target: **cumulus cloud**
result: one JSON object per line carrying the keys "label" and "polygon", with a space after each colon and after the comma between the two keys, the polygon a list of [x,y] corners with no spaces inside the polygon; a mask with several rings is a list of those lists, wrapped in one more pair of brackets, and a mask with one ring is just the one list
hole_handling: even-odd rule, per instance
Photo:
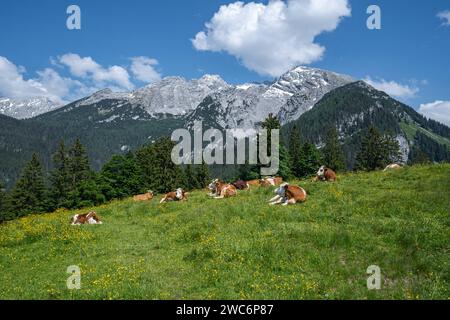
{"label": "cumulus cloud", "polygon": [[157,60],[147,57],[141,56],[139,57],[130,58],[132,62],[131,67],[131,71],[135,78],[143,82],[150,83],[161,80],[161,74],[156,71],[155,67],[159,64]]}
{"label": "cumulus cloud", "polygon": [[450,101],[441,101],[439,100],[434,102],[420,105],[419,110],[419,112],[423,114],[425,116],[431,119],[433,119],[449,126],[450,126]]}
{"label": "cumulus cloud", "polygon": [[[153,68],[159,64],[157,60],[142,56],[131,58],[131,65],[129,69],[121,66],[115,66],[105,67],[100,64],[90,57],[82,57],[77,54],[69,53],[55,58],[50,57],[50,64],[54,67],[36,71],[36,75],[27,79],[25,68],[15,64],[5,57],[0,56],[0,96],[16,99],[26,99],[36,97],[45,97],[57,104],[65,104],[89,95],[107,87],[115,91],[128,91],[134,89],[133,79],[149,83],[160,80],[162,76]],[[58,72],[66,72],[71,76],[63,76]],[[134,77],[130,77],[130,72]]]}
{"label": "cumulus cloud", "polygon": [[71,91],[78,91],[83,85],[79,82],[69,78],[61,77],[55,70],[48,68],[42,71],[37,71],[37,77],[26,80],[24,76],[25,68],[21,66],[17,66],[6,58],[1,56],[0,57],[0,96],[4,96],[15,99],[25,99],[39,96],[40,97],[46,97],[56,103],[61,104],[65,103],[64,97],[67,97]]}
{"label": "cumulus cloud", "polygon": [[403,99],[407,99],[415,97],[419,91],[419,87],[399,83],[394,81],[389,81],[382,79],[374,80],[369,77],[367,77],[363,80],[370,85],[381,91],[383,91],[392,96],[396,98]]}
{"label": "cumulus cloud", "polygon": [[448,11],[443,11],[439,13],[438,13],[437,17],[443,20],[444,20],[443,23],[444,26],[450,26],[450,10],[446,10]]}
{"label": "cumulus cloud", "polygon": [[322,58],[326,48],[315,42],[315,38],[322,33],[335,30],[342,19],[351,15],[351,10],[347,0],[272,0],[267,4],[251,2],[246,4],[241,1],[222,6],[205,26],[206,30],[199,32],[192,41],[194,47],[201,51],[226,52],[240,60],[246,67],[263,75],[278,76],[294,66],[301,64],[309,64]]}
{"label": "cumulus cloud", "polygon": [[69,53],[62,56],[58,57],[58,62],[63,65],[68,67],[72,75],[78,77],[92,80],[102,87],[111,84],[130,91],[134,86],[130,79],[128,71],[124,68],[116,65],[105,68],[95,61],[90,57],[81,57],[77,54]]}

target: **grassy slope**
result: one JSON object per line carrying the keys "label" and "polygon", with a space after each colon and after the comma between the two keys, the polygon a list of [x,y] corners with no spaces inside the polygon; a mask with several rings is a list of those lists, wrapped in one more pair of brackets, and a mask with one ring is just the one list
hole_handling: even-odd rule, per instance
{"label": "grassy slope", "polygon": [[406,134],[409,141],[414,141],[414,138],[417,131],[419,131],[435,141],[436,142],[440,144],[445,145],[450,149],[450,140],[446,138],[433,133],[415,124],[414,124],[402,122],[401,121],[400,126],[402,129]]}
{"label": "grassy slope", "polygon": [[[156,200],[150,203],[135,203],[130,200],[114,202],[96,209],[106,222],[100,226],[70,227],[67,219],[75,212],[63,212],[29,217],[0,226],[0,298],[100,299],[117,298],[142,299],[191,298],[318,299],[433,298],[450,298],[450,259],[449,255],[450,223],[450,164],[431,166],[420,166],[387,173],[351,174],[340,177],[338,184],[301,182],[311,196],[306,203],[289,207],[269,207],[266,202],[272,195],[271,189],[259,189],[241,192],[237,198],[221,200],[208,199],[204,192],[194,192],[188,202],[159,205]],[[383,277],[381,291],[368,291],[366,287],[366,268],[374,264],[380,266]],[[65,288],[68,265],[80,265],[82,273],[82,290],[70,291]]]}

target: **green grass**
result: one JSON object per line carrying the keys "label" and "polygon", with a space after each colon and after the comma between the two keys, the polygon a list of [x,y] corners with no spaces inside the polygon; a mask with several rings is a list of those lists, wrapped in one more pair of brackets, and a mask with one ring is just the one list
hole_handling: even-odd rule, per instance
{"label": "green grass", "polygon": [[[73,227],[69,225],[69,217],[77,212],[60,211],[52,214],[31,216],[0,226],[0,299],[376,299],[448,299],[450,295],[450,164],[441,165],[408,167],[398,171],[340,175],[338,183],[299,182],[310,194],[306,203],[287,207],[269,207],[266,202],[273,196],[272,189],[258,189],[240,192],[237,198],[219,200],[209,199],[204,191],[193,192],[188,202],[159,205],[159,197],[150,203],[135,203],[131,200],[119,201],[95,208],[104,221],[104,225]],[[81,290],[66,290],[66,268],[71,265],[78,265],[82,271]],[[382,275],[382,290],[368,290],[366,268],[371,265],[379,265]]]}
{"label": "green grass", "polygon": [[415,124],[403,122],[402,123],[401,121],[400,126],[407,136],[408,140],[413,141],[417,131],[419,131],[435,141],[436,142],[442,145],[446,145],[450,150],[450,139],[440,136],[421,127]]}

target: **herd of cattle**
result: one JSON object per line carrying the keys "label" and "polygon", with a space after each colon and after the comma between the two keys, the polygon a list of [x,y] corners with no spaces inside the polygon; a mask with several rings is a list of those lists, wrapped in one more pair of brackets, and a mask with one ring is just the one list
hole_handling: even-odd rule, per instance
{"label": "herd of cattle", "polygon": [[[208,195],[215,199],[222,199],[236,196],[239,190],[247,190],[252,187],[267,187],[276,186],[275,192],[276,196],[269,200],[269,205],[275,205],[280,204],[284,206],[304,202],[307,198],[307,193],[301,186],[295,186],[283,181],[282,177],[264,177],[266,178],[247,181],[239,180],[232,183],[226,183],[220,179],[216,179],[209,184],[208,188],[210,192]],[[79,214],[72,216],[71,221],[71,225],[94,224],[103,224],[100,218],[95,211],[84,214]],[[321,165],[313,181],[320,181],[335,182],[337,178],[336,173],[331,169]],[[188,194],[181,187],[174,191],[164,195],[159,204],[174,201],[186,201]],[[133,196],[133,201],[150,201],[154,197],[153,192],[150,191],[144,194]],[[384,171],[401,168],[401,165],[395,164],[391,164],[386,167]]]}

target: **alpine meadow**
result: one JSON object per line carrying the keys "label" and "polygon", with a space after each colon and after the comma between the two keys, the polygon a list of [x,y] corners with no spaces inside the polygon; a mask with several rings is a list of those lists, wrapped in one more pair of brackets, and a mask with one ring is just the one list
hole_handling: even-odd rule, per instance
{"label": "alpine meadow", "polygon": [[[419,165],[398,171],[346,174],[339,177],[339,184],[299,181],[311,198],[302,205],[283,207],[268,207],[267,200],[274,193],[269,189],[259,188],[240,192],[238,197],[219,201],[208,199],[204,191],[194,191],[187,202],[177,202],[161,205],[156,201],[149,203],[137,203],[129,199],[113,202],[94,208],[104,221],[104,225],[69,226],[69,217],[79,211],[60,210],[55,213],[29,216],[0,226],[0,282],[9,284],[1,288],[0,299],[43,299],[447,299],[450,294],[449,228],[450,164],[437,165]],[[367,269],[371,264],[381,267],[382,281],[380,290],[367,290]],[[81,270],[81,289],[69,291],[66,287],[68,265],[78,265]]]}

